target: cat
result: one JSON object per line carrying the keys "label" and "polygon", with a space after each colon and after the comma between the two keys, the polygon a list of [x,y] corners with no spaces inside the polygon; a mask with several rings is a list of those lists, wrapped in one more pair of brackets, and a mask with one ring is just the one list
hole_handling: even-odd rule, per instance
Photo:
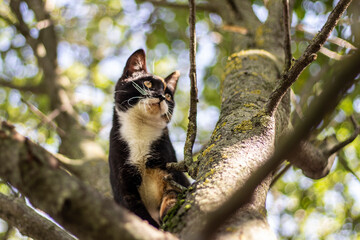
{"label": "cat", "polygon": [[163,178],[169,177],[174,181],[185,187],[189,186],[189,182],[185,175],[181,172],[166,169],[166,162],[177,162],[174,148],[170,140],[167,125],[171,118],[174,108],[174,95],[180,74],[177,70],[164,79],[147,72],[145,54],[144,50],[138,49],[128,59],[122,75],[115,86],[115,104],[113,116],[113,123],[110,135],[109,162],[110,170],[110,180],[115,201],[128,209],[157,228],[168,211],[176,202],[179,190]]}

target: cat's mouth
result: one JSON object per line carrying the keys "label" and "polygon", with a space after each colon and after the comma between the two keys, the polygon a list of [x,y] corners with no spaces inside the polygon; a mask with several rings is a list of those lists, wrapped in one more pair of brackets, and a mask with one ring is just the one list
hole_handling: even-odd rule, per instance
{"label": "cat's mouth", "polygon": [[168,106],[166,102],[166,101],[161,100],[158,98],[149,98],[144,101],[144,103],[146,108],[146,112],[152,115],[165,115],[168,111]]}

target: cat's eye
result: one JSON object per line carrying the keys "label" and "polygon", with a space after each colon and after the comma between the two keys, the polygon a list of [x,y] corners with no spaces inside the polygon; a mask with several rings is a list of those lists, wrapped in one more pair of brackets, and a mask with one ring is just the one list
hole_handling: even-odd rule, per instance
{"label": "cat's eye", "polygon": [[152,85],[151,81],[144,81],[144,85],[148,88],[151,88],[152,86]]}
{"label": "cat's eye", "polygon": [[171,101],[171,95],[167,93],[166,92],[165,97],[167,101]]}

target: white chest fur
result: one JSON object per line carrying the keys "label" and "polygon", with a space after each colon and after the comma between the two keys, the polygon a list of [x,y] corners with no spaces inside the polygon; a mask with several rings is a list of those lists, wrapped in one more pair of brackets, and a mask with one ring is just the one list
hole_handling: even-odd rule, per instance
{"label": "white chest fur", "polygon": [[119,130],[121,135],[126,142],[129,146],[130,150],[129,162],[134,165],[138,166],[142,171],[145,167],[146,157],[151,151],[150,147],[153,142],[160,138],[167,123],[161,116],[160,114],[150,114],[146,111],[144,111],[144,106],[141,104],[137,104],[137,105],[129,109],[125,112],[119,111],[117,109],[117,112],[121,126]]}

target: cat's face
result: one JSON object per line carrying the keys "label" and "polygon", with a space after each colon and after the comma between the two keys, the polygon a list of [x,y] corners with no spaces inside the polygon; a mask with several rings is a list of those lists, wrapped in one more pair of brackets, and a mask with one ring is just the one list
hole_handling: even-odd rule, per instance
{"label": "cat's face", "polygon": [[140,116],[146,118],[161,117],[167,121],[170,121],[174,106],[174,95],[179,77],[179,72],[177,71],[171,74],[164,79],[160,77],[148,73],[146,67],[145,53],[141,48],[131,55],[127,61],[123,74],[116,85],[115,94],[115,104],[117,111],[125,112],[131,109],[136,110]]}

